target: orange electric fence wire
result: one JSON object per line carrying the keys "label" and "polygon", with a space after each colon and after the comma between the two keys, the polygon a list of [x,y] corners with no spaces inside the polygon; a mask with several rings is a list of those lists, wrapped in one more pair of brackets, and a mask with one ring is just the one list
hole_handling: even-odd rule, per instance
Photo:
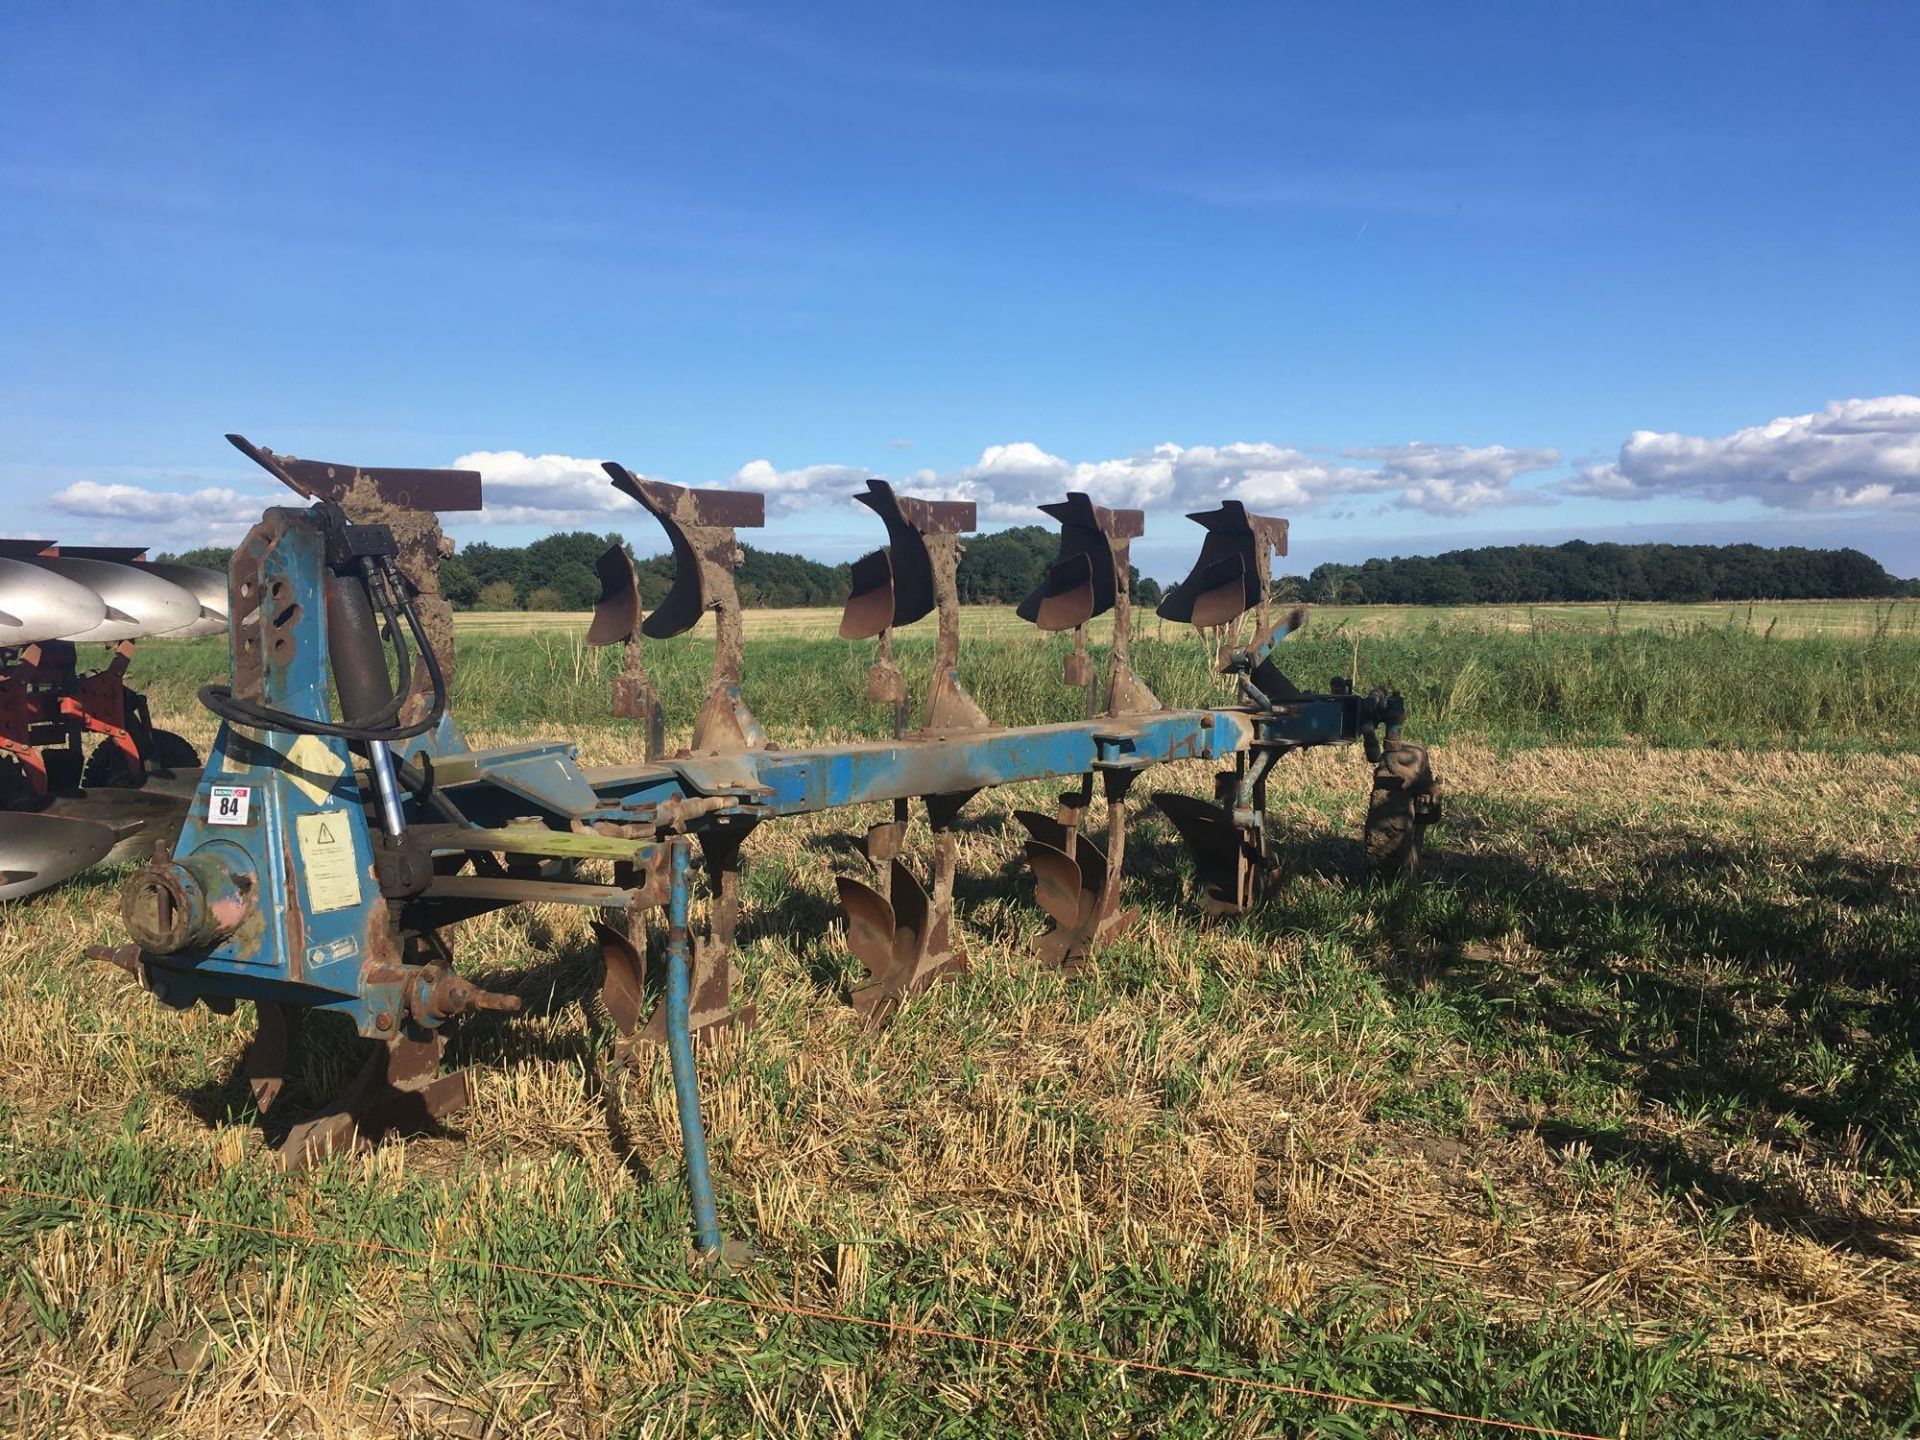
{"label": "orange electric fence wire", "polygon": [[376,1240],[329,1236],[20,1187],[0,1182],[0,1194],[72,1206],[82,1206],[178,1223],[423,1261],[469,1266],[492,1271],[636,1292],[678,1301],[725,1304],[761,1312],[829,1322],[1063,1360],[1078,1361],[1142,1373],[1197,1380],[1342,1405],[1351,1405],[1421,1418],[1452,1421],[1557,1440],[1619,1440],[1613,1437],[1462,1413],[1148,1361],[956,1331],[893,1320],[880,1320],[769,1300],[690,1291],[609,1276],[557,1270],[399,1246]]}

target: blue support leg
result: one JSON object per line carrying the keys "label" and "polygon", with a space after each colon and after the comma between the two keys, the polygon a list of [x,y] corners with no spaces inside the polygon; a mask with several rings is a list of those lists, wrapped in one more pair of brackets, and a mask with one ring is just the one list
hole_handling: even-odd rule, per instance
{"label": "blue support leg", "polygon": [[722,1245],[699,1100],[698,1082],[689,1024],[691,987],[688,923],[688,882],[691,842],[679,838],[670,845],[669,929],[666,956],[666,1029],[693,1211],[696,1244],[703,1257],[719,1257]]}

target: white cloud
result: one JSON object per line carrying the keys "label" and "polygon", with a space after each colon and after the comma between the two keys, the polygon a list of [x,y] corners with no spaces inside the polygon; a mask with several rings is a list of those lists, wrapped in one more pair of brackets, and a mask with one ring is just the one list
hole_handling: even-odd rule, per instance
{"label": "white cloud", "polygon": [[164,526],[187,522],[250,523],[260,518],[261,497],[226,488],[209,487],[187,492],[150,490],[132,485],[81,480],[49,495],[47,504],[58,513],[91,519],[140,521]]}
{"label": "white cloud", "polygon": [[482,477],[483,510],[475,515],[446,515],[446,522],[592,526],[629,517],[636,508],[633,501],[614,489],[599,460],[552,454],[530,456],[518,451],[466,452],[452,460],[452,468],[478,471]]}
{"label": "white cloud", "polygon": [[222,487],[206,487],[190,490],[154,490],[128,484],[81,480],[53,492],[43,503],[55,520],[27,522],[28,528],[43,531],[53,540],[70,544],[140,544],[157,551],[238,542],[273,500],[260,491],[249,492]]}
{"label": "white cloud", "polygon": [[1617,461],[1591,466],[1560,487],[1564,493],[1622,500],[1684,495],[1724,501],[1750,497],[1770,507],[1829,510],[1880,510],[1920,508],[1920,396],[1897,395],[1833,402],[1817,413],[1781,418],[1715,438],[1637,430],[1622,446]]}
{"label": "white cloud", "polygon": [[814,465],[786,471],[777,470],[768,460],[761,459],[748,462],[735,473],[723,488],[756,491],[766,495],[770,508],[792,510],[813,508],[823,500],[847,497],[864,489],[870,471],[864,467],[832,464]]}
{"label": "white cloud", "polygon": [[[1081,490],[1103,505],[1158,510],[1203,509],[1233,497],[1262,512],[1287,513],[1309,510],[1335,498],[1378,495],[1391,504],[1441,515],[1466,515],[1496,505],[1546,502],[1544,497],[1510,488],[1515,477],[1559,463],[1557,451],[1414,443],[1351,451],[1338,460],[1263,441],[1218,446],[1165,444],[1110,460],[1072,461],[1024,440],[986,447],[976,463],[952,471],[918,470],[897,479],[903,491],[926,498],[974,501],[984,522],[1032,521],[1036,505]],[[596,461],[557,455],[530,457],[517,452],[476,452],[458,457],[453,464],[482,472],[487,506],[477,519],[499,523],[590,523],[632,512],[632,504],[608,484]],[[858,465],[818,464],[783,470],[764,458],[741,465],[725,487],[762,492],[774,511],[794,512],[848,502],[872,472]]]}
{"label": "white cloud", "polygon": [[1558,466],[1561,454],[1555,449],[1516,449],[1497,445],[1481,447],[1413,442],[1406,444],[1345,451],[1348,457],[1379,460],[1379,473],[1401,489],[1395,505],[1441,516],[1467,515],[1495,505],[1551,503],[1549,498],[1536,491],[1513,491],[1512,482],[1520,476]]}

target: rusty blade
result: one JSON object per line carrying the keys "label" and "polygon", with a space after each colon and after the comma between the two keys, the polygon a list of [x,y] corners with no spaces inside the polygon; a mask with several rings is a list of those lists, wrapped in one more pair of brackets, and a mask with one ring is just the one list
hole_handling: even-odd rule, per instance
{"label": "rusty blade", "polygon": [[[1227,624],[1249,608],[1246,562],[1239,556],[1233,556],[1210,567],[1196,580],[1189,619],[1192,624],[1204,628]],[[1257,584],[1253,589],[1253,604],[1258,602]]]}
{"label": "rusty blade", "polygon": [[1040,585],[1017,606],[1016,614],[1044,631],[1052,632],[1073,629],[1099,613],[1092,556],[1083,551],[1062,557],[1050,566]]}
{"label": "rusty blade", "polygon": [[848,924],[848,947],[873,981],[884,982],[891,973],[894,957],[895,918],[891,903],[872,887],[853,877],[837,876],[836,883],[840,904]]}
{"label": "rusty blade", "polygon": [[1055,817],[1024,809],[1016,809],[1013,813],[1015,818],[1027,831],[1031,838],[1064,853],[1067,848],[1070,831],[1068,826]]}
{"label": "rusty blade", "polygon": [[926,889],[908,867],[897,858],[892,861],[890,870],[891,900],[895,921],[895,931],[893,939],[895,964],[903,974],[916,965],[930,948],[930,943],[937,938],[929,933],[929,921],[932,905]]}
{"label": "rusty blade", "polygon": [[1166,619],[1207,627],[1227,623],[1257,601],[1257,594],[1250,600],[1247,595],[1247,559],[1238,552],[1213,560],[1199,562],[1189,576],[1169,591],[1157,608],[1157,613]]}
{"label": "rusty blade", "polygon": [[595,646],[626,642],[640,625],[640,603],[633,561],[625,546],[617,544],[608,548],[595,562],[593,567],[601,586],[601,593],[595,604],[585,643]]}
{"label": "rusty blade", "polygon": [[1073,858],[1080,872],[1080,883],[1083,891],[1088,897],[1090,918],[1098,919],[1099,901],[1107,886],[1109,867],[1105,854],[1091,837],[1083,837],[1077,841]]}
{"label": "rusty blade", "polygon": [[[884,480],[868,479],[868,493],[854,497],[880,517],[888,532],[893,609],[890,623],[895,626],[910,625],[933,611],[936,601],[932,563],[924,537],[926,532],[906,517],[902,500]],[[967,529],[972,527],[972,506],[968,506]],[[937,502],[917,502],[924,507]]]}
{"label": "rusty blade", "polygon": [[[1072,492],[1063,500],[1037,507],[1060,523],[1060,548],[1055,567],[1084,558],[1092,591],[1090,617],[1108,612],[1116,602],[1120,563],[1115,546],[1142,535],[1145,515],[1140,510],[1114,510],[1095,505],[1084,492]],[[1042,628],[1072,628],[1078,620],[1050,626],[1041,619],[1040,604],[1049,590],[1064,591],[1073,588],[1068,578],[1054,579],[1050,574],[1049,581],[1021,604],[1021,617],[1042,624]]]}
{"label": "rusty blade", "polygon": [[[659,521],[669,540],[674,564],[673,577],[667,596],[646,617],[640,632],[648,638],[663,639],[682,634],[697,624],[708,605],[699,557],[683,523],[692,523],[691,513],[699,508],[698,497],[734,495],[737,499],[749,492],[697,492],[637,477],[615,462],[607,461],[602,465],[617,488],[642,504]],[[739,523],[760,524],[760,519],[747,519]],[[763,497],[752,495],[754,502]]]}
{"label": "rusty blade", "polygon": [[1206,909],[1217,914],[1242,913],[1251,902],[1255,868],[1259,858],[1232,819],[1219,805],[1179,792],[1154,792],[1152,801],[1172,822],[1185,843],[1205,893]]}
{"label": "rusty blade", "polygon": [[362,1137],[354,1113],[375,1083],[385,1062],[384,1047],[371,1045],[362,1064],[343,1089],[328,1106],[292,1126],[277,1150],[285,1169],[292,1171],[302,1170],[334,1154],[345,1153],[357,1147]]}
{"label": "rusty blade", "polygon": [[445,1030],[440,1028],[424,1039],[399,1038],[369,1045],[364,1063],[329,1106],[293,1127],[279,1149],[284,1166],[296,1171],[329,1156],[373,1143],[387,1133],[414,1134],[429,1129],[433,1122],[465,1106],[471,1098],[466,1071],[437,1074],[445,1046]]}
{"label": "rusty blade", "polygon": [[1086,891],[1080,865],[1062,851],[1041,841],[1027,841],[1025,851],[1036,880],[1036,903],[1053,921],[1059,931],[1076,936],[1090,922],[1093,900]]}
{"label": "rusty blade", "polygon": [[638,1031],[644,1014],[644,958],[625,931],[604,922],[595,921],[591,928],[600,946],[605,967],[599,996],[621,1035],[631,1036]]}
{"label": "rusty blade", "polygon": [[[1199,556],[1190,574],[1166,594],[1156,612],[1164,618],[1207,626],[1225,623],[1261,602],[1268,582],[1271,556],[1287,554],[1287,523],[1284,519],[1250,514],[1240,502],[1228,500],[1214,510],[1189,515],[1207,531]],[[1232,585],[1237,575],[1240,586],[1237,599]],[[1225,613],[1229,606],[1237,604],[1230,615]]]}
{"label": "rusty blade", "polygon": [[851,587],[840,624],[839,636],[849,639],[867,639],[879,635],[893,624],[895,607],[892,568],[888,550],[883,549],[870,552],[854,562],[851,568]]}
{"label": "rusty blade", "polygon": [[312,499],[339,501],[362,479],[368,480],[385,503],[403,509],[439,512],[468,512],[482,509],[482,478],[477,471],[376,467],[300,459],[255,446],[243,436],[229,433],[226,437],[235,447],[296,492]]}

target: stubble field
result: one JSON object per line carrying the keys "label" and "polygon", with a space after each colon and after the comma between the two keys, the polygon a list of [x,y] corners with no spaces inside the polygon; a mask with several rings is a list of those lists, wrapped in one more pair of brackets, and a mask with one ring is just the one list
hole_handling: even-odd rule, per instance
{"label": "stubble field", "polygon": [[[79,952],[114,936],[114,870],[0,911],[0,1421],[17,1434],[335,1435],[888,1434],[1475,1434],[1474,1426],[1281,1393],[1288,1385],[1601,1435],[1905,1434],[1920,1423],[1920,1003],[1915,987],[1920,638],[1883,616],[1844,632],[1634,615],[1609,621],[1319,617],[1295,645],[1296,679],[1397,683],[1446,786],[1446,818],[1417,879],[1370,883],[1358,841],[1368,770],[1354,750],[1289,759],[1273,810],[1289,878],[1254,917],[1202,925],[1175,837],[1150,809],[1133,826],[1129,897],[1143,919],[1073,982],[1029,958],[1040,925],[1010,811],[1058,787],[980,796],[962,826],[959,913],[972,969],[871,1034],[842,1000],[852,965],[833,929],[832,874],[857,872],[861,812],[767,827],[749,843],[741,961],[759,1025],[701,1053],[725,1228],[757,1247],[749,1267],[718,1280],[690,1270],[678,1139],[663,1065],[619,1075],[585,1012],[596,957],[579,915],[529,906],[457,931],[463,969],[525,997],[527,1018],[470,1024],[452,1058],[475,1067],[476,1103],[440,1133],[287,1177],[271,1166],[235,1064],[252,1017],[169,1012]],[[595,764],[638,758],[632,732],[603,718],[614,657],[525,620],[463,630],[455,710],[477,743],[565,735]],[[762,623],[751,634],[746,695],[778,741],[877,733],[883,718],[856,699],[866,648]],[[963,674],[988,713],[1009,724],[1070,717],[1053,646],[969,618]],[[223,668],[217,643],[145,650],[138,661],[161,719],[207,741],[191,689]],[[1216,697],[1198,646],[1172,634],[1141,643],[1140,668],[1170,704]],[[648,647],[672,716],[690,717],[707,650],[682,640]],[[794,1309],[1028,1342],[1075,1357],[850,1325]],[[321,1037],[296,1083],[317,1099],[345,1076],[346,1048]],[[1113,1366],[1081,1353],[1254,1380],[1254,1386]],[[1204,765],[1156,775],[1155,786],[1207,790]],[[910,675],[931,647],[905,640]]]}

